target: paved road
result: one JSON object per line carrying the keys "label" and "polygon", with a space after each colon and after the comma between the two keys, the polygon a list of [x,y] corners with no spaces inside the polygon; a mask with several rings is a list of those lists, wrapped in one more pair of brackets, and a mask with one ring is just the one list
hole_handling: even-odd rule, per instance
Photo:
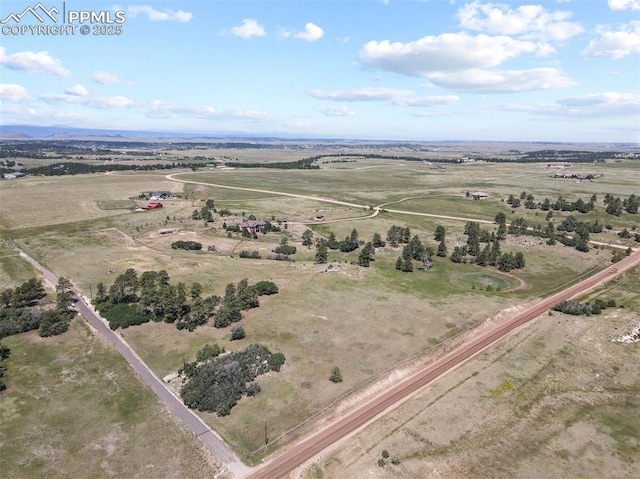
{"label": "paved road", "polygon": [[339,418],[331,424],[282,453],[250,475],[249,479],[271,479],[285,477],[294,469],[346,436],[384,413],[393,406],[493,344],[517,328],[532,320],[562,301],[579,295],[614,277],[640,263],[640,250],[632,255],[573,286],[551,296],[489,331],[458,348],[414,375],[405,379],[378,396]]}
{"label": "paved road", "polygon": [[[152,389],[175,415],[181,419],[184,423],[224,465],[236,477],[243,477],[247,475],[249,470],[228,447],[220,437],[194,413],[183,404],[148,367],[121,337],[110,329],[105,321],[98,316],[85,298],[77,297],[78,301],[75,304],[80,313],[86,318],[90,325],[109,341],[114,347],[127,361],[130,365]],[[41,265],[21,250],[20,255],[40,271],[52,285],[57,284],[58,278],[55,274]]]}

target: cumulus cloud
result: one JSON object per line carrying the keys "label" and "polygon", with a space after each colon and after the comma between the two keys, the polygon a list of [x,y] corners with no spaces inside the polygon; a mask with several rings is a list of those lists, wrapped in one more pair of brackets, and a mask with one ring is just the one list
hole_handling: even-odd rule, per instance
{"label": "cumulus cloud", "polygon": [[535,53],[540,51],[540,46],[533,42],[517,40],[507,36],[490,36],[482,34],[475,36],[462,32],[460,33],[446,33],[436,36],[427,36],[415,41],[405,43],[384,41],[371,41],[365,44],[359,53],[360,61],[365,67],[390,71],[410,76],[427,77],[434,72],[449,72],[477,68],[486,68],[498,66],[505,61],[526,53]]}
{"label": "cumulus cloud", "polygon": [[310,92],[311,96],[318,99],[337,101],[353,102],[372,101],[382,101],[391,103],[398,106],[433,106],[447,104],[458,101],[460,98],[454,95],[432,96],[423,97],[417,96],[415,91],[411,90],[366,87],[361,89],[330,91],[314,90]]}
{"label": "cumulus cloud", "polygon": [[288,30],[284,28],[280,28],[277,35],[282,38],[293,38],[305,40],[309,42],[317,41],[324,36],[324,30],[316,24],[310,22],[305,25],[305,30],[302,32],[293,32]]}
{"label": "cumulus cloud", "polygon": [[71,87],[70,87],[65,90],[65,93],[69,95],[85,97],[89,95],[89,94],[87,90],[84,86],[80,84],[77,84]]}
{"label": "cumulus cloud", "polygon": [[130,18],[134,18],[141,14],[146,15],[149,20],[153,22],[164,21],[174,21],[182,23],[189,22],[193,17],[192,13],[181,10],[176,11],[168,9],[157,10],[148,5],[135,5],[127,8],[127,14]]}
{"label": "cumulus cloud", "polygon": [[611,57],[615,59],[619,59],[634,53],[640,53],[640,21],[633,21],[629,23],[621,26],[620,30],[613,31],[606,27],[602,26],[598,28],[598,37],[590,42],[589,46],[581,52],[583,57]]}
{"label": "cumulus cloud", "polygon": [[105,71],[95,71],[91,78],[95,83],[106,85],[123,84],[131,84],[131,82],[125,81],[121,79],[116,75]]}
{"label": "cumulus cloud", "polygon": [[44,51],[39,52],[25,51],[7,55],[5,47],[0,47],[0,63],[11,69],[35,73],[48,73],[56,76],[65,77],[70,75],[70,71],[63,67],[61,61],[51,56],[48,52]]}
{"label": "cumulus cloud", "polygon": [[457,14],[461,27],[472,30],[508,35],[519,35],[524,38],[550,40],[565,40],[583,32],[583,28],[577,23],[569,21],[572,16],[572,12],[563,11],[547,12],[542,5],[522,5],[513,10],[509,5],[503,4],[483,3],[476,1],[460,8]]}
{"label": "cumulus cloud", "polygon": [[256,20],[252,19],[243,19],[241,25],[233,27],[231,29],[232,34],[237,37],[244,38],[260,37],[266,35],[265,29]]}
{"label": "cumulus cloud", "polygon": [[14,103],[23,103],[29,101],[29,96],[26,89],[22,86],[17,84],[0,84],[0,99],[7,102]]}
{"label": "cumulus cloud", "polygon": [[324,32],[322,28],[317,25],[313,23],[309,22],[310,23],[306,23],[304,32],[295,33],[292,37],[296,38],[311,42],[318,40],[324,36]]}
{"label": "cumulus cloud", "polygon": [[609,0],[608,3],[609,7],[613,10],[640,10],[640,0]]}
{"label": "cumulus cloud", "polygon": [[469,70],[461,72],[451,72],[435,73],[430,76],[432,83],[438,86],[460,91],[479,93],[508,93],[575,86],[576,83],[556,68],[537,68],[526,70],[494,71],[478,69]]}
{"label": "cumulus cloud", "polygon": [[338,105],[336,106],[326,106],[318,107],[318,110],[322,112],[324,115],[332,117],[351,117],[355,116],[355,112],[345,105]]}

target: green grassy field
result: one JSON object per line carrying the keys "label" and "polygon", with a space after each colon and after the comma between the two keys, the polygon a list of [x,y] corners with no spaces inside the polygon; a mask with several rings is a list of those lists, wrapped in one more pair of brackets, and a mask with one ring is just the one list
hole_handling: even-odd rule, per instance
{"label": "green grassy field", "polygon": [[[190,361],[204,344],[216,342],[230,351],[258,341],[287,357],[283,372],[259,379],[263,391],[255,398],[243,399],[228,417],[203,416],[243,456],[257,461],[255,452],[264,442],[264,421],[273,440],[351,392],[505,308],[555,291],[598,267],[610,264],[610,250],[592,249],[587,255],[558,244],[552,247],[533,237],[509,237],[501,249],[524,252],[527,268],[504,275],[492,269],[436,258],[429,272],[400,273],[393,267],[402,249],[388,246],[378,252],[370,269],[355,266],[359,250],[348,254],[330,251],[328,265],[314,265],[315,250],[300,245],[301,232],[310,227],[317,238],[333,232],[339,240],[356,228],[361,239],[368,242],[375,232],[384,236],[391,225],[407,226],[429,246],[437,247],[432,235],[437,225],[446,226],[448,251],[465,242],[464,222],[386,212],[370,219],[371,210],[262,193],[172,182],[163,177],[167,173],[134,173],[53,178],[28,178],[17,183],[0,182],[0,199],[10,207],[0,213],[4,234],[59,274],[69,277],[88,296],[100,281],[110,286],[117,275],[131,266],[138,271],[166,269],[173,281],[201,282],[207,294],[223,294],[225,285],[248,277],[250,283],[270,279],[280,287],[280,294],[261,300],[261,307],[245,313],[246,340],[230,342],[229,330],[203,326],[192,333],[177,330],[174,325],[152,323],[126,329],[122,334],[159,377],[176,371],[185,360]],[[638,185],[640,170],[634,163],[583,166],[602,175],[601,180],[579,183],[549,178],[554,172],[538,165],[473,164],[448,166],[446,171],[435,171],[416,161],[362,160],[352,163],[323,164],[319,171],[248,169],[184,172],[177,179],[320,196],[367,205],[389,204],[390,209],[492,220],[498,212],[505,212],[509,219],[522,215],[533,221],[544,219],[544,213],[518,209],[513,214],[501,199],[526,189],[538,197],[588,198],[595,192],[599,198],[598,214],[603,217],[601,201],[608,187],[617,195],[629,195]],[[265,219],[286,219],[287,229],[250,240],[221,230],[223,218],[207,225],[191,219],[192,210],[201,208],[208,197],[215,200],[216,207]],[[162,209],[137,213],[119,209],[101,209],[99,205],[121,206],[144,191],[161,189],[185,193],[186,198],[166,200]],[[9,249],[0,255],[3,268],[0,282],[13,285],[32,273]],[[275,262],[264,258],[285,233],[298,250],[294,262]],[[171,243],[179,239],[197,241],[216,248],[216,253],[171,250]],[[332,366],[341,367],[345,381],[335,385],[328,380]],[[465,192],[478,190],[490,193],[490,199],[476,202],[465,197]],[[246,260],[236,257],[241,250],[258,250],[264,259]],[[631,226],[637,219],[630,214],[610,220],[617,226]],[[341,222],[318,224],[316,215]],[[556,222],[568,214],[553,214]]]}
{"label": "green grassy field", "polygon": [[9,388],[0,394],[0,468],[3,477],[12,478],[126,477],[211,478],[216,469],[199,442],[158,401],[154,393],[139,381],[122,358],[99,338],[94,337],[81,318],[72,322],[70,330],[61,336],[43,339],[34,332],[4,338],[1,342],[12,350],[6,363],[7,371],[4,379]]}

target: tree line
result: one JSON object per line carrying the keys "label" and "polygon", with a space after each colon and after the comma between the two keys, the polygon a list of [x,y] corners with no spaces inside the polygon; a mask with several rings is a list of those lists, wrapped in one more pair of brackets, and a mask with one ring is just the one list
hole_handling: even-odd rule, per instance
{"label": "tree line", "polygon": [[250,287],[246,278],[236,284],[232,283],[227,284],[223,298],[216,295],[203,296],[203,286],[197,282],[192,283],[189,288],[182,282],[172,285],[167,271],[145,271],[139,275],[134,269],[129,268],[115,279],[108,291],[103,283],[99,283],[93,303],[100,312],[109,322],[110,328],[114,330],[153,321],[175,324],[178,329],[192,330],[211,321],[215,327],[223,328],[242,319],[242,310],[259,307],[259,296],[278,293],[278,287],[273,283],[264,280]]}

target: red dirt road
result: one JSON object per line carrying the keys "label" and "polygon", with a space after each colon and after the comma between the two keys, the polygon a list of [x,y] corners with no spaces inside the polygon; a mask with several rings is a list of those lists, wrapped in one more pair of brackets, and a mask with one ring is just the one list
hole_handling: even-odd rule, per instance
{"label": "red dirt road", "polygon": [[640,263],[640,250],[623,260],[576,284],[542,301],[491,330],[463,345],[414,375],[401,381],[378,396],[361,405],[321,430],[285,451],[263,466],[258,468],[248,478],[253,479],[272,479],[286,477],[294,469],[344,437],[383,413],[388,409],[496,342],[517,328],[534,319],[560,302],[584,293],[602,283],[611,279],[630,268]]}

